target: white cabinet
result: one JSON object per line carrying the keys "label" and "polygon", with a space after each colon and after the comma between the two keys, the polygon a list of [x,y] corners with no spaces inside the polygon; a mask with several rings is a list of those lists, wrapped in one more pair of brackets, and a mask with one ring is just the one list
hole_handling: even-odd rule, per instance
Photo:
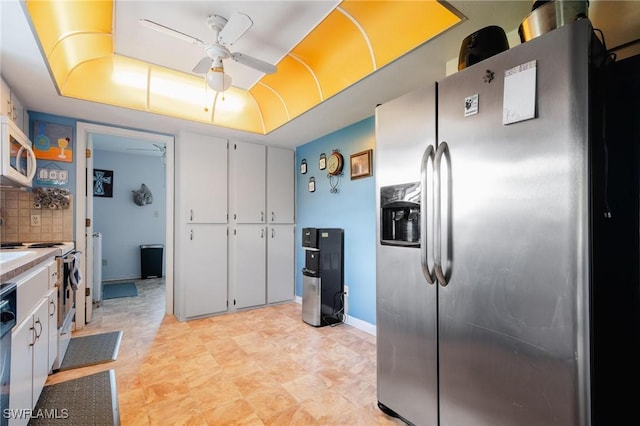
{"label": "white cabinet", "polygon": [[294,244],[295,238],[293,225],[271,225],[268,230],[267,249],[267,303],[274,303],[292,300],[294,296]]}
{"label": "white cabinet", "polygon": [[226,139],[185,132],[181,132],[176,147],[176,174],[178,185],[177,201],[179,221],[187,223],[227,223],[227,192],[228,186],[227,177],[228,173],[227,160],[228,145]]}
{"label": "white cabinet", "polygon": [[265,223],[266,189],[265,179],[266,173],[266,146],[249,143],[239,142],[233,142],[233,149],[231,153],[231,170],[233,185],[232,195],[233,199],[233,220],[237,223]]}
{"label": "white cabinet", "polygon": [[[49,371],[48,360],[48,338],[49,332],[48,325],[48,299],[42,298],[36,306],[14,330],[12,334],[11,359],[11,381],[9,406],[13,410],[29,410],[34,408],[43,388]],[[24,425],[28,424],[28,418],[21,418],[17,416],[9,419],[9,425]]]}
{"label": "white cabinet", "polygon": [[182,131],[176,146],[176,243],[175,270],[176,276],[175,309],[178,319],[184,320],[211,315],[227,311],[292,300],[294,292],[294,186],[295,168],[294,151],[245,142],[231,141]]}
{"label": "white cabinet", "polygon": [[186,235],[181,246],[181,250],[175,255],[179,265],[178,274],[182,292],[179,303],[182,305],[176,309],[181,320],[227,311],[228,292],[227,265],[227,226],[219,224],[193,224],[186,227]]}
{"label": "white cabinet", "polygon": [[49,290],[46,298],[48,305],[48,357],[47,370],[50,371],[57,358],[58,352],[57,320],[58,312],[58,287],[54,287]]}
{"label": "white cabinet", "polygon": [[275,147],[268,147],[267,152],[267,215],[269,223],[294,223],[294,151]]}
{"label": "white cabinet", "polygon": [[28,129],[29,125],[28,120],[28,114],[24,109],[21,102],[11,90],[4,80],[0,79],[1,82],[0,87],[0,115],[7,116],[16,123],[21,130],[27,135],[29,135]]}
{"label": "white cabinet", "polygon": [[226,139],[185,132],[181,132],[176,147],[176,220],[177,224],[175,265],[176,285],[175,310],[180,321],[226,311],[228,300],[228,246],[227,242],[228,198],[228,144]]}
{"label": "white cabinet", "polygon": [[3,79],[0,79],[0,115],[7,116],[11,117],[12,110],[11,103],[11,91],[9,87]]}
{"label": "white cabinet", "polygon": [[48,299],[44,298],[37,306],[34,312],[33,321],[36,340],[33,346],[33,387],[32,400],[35,407],[50,370],[48,365],[49,333],[49,303]]}
{"label": "white cabinet", "polygon": [[233,232],[233,243],[234,249],[233,264],[235,289],[235,308],[243,308],[264,305],[266,302],[266,230],[264,226],[258,225],[238,225]]}

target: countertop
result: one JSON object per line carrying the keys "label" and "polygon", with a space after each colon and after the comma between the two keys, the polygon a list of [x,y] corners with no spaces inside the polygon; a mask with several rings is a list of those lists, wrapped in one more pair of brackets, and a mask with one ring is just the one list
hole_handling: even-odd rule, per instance
{"label": "countertop", "polygon": [[75,247],[74,242],[65,242],[55,247],[47,248],[30,248],[26,247],[22,248],[4,249],[0,249],[0,283],[5,283],[10,282],[15,277],[52,257],[61,256],[72,251]]}

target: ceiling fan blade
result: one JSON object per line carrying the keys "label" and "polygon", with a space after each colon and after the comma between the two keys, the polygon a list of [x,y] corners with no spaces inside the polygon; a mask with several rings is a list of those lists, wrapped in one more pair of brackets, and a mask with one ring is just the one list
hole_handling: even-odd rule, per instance
{"label": "ceiling fan blade", "polygon": [[236,52],[231,54],[231,57],[234,61],[262,72],[266,74],[270,74],[276,72],[276,66],[245,54]]}
{"label": "ceiling fan blade", "polygon": [[231,45],[237,41],[244,33],[252,27],[253,23],[249,16],[235,11],[230,17],[228,21],[218,35],[218,42],[222,44]]}
{"label": "ceiling fan blade", "polygon": [[147,19],[139,19],[139,22],[145,26],[156,31],[175,38],[188,42],[195,45],[204,45],[205,43],[199,39],[171,28]]}
{"label": "ceiling fan blade", "polygon": [[203,74],[208,72],[211,67],[212,63],[212,59],[208,57],[203,57],[193,69],[192,72],[199,74]]}

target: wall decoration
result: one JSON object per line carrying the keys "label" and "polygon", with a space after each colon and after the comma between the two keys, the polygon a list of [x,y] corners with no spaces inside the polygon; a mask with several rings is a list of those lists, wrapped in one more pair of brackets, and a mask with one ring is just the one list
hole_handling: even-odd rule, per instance
{"label": "wall decoration", "polygon": [[320,155],[319,162],[319,168],[320,170],[324,170],[326,167],[326,157],[325,153],[321,153]]}
{"label": "wall decoration", "polygon": [[300,166],[300,173],[302,174],[306,174],[307,172],[307,163],[306,159],[302,159]]}
{"label": "wall decoration", "polygon": [[372,148],[352,155],[350,157],[350,165],[351,179],[357,179],[370,176],[372,175]]}
{"label": "wall decoration", "polygon": [[315,179],[314,177],[310,177],[309,179],[308,186],[308,192],[315,192],[316,187],[315,186]]}
{"label": "wall decoration", "polygon": [[61,189],[55,188],[33,188],[34,200],[33,208],[38,209],[42,208],[55,210],[56,209],[65,209],[70,207],[70,190],[62,188]]}
{"label": "wall decoration", "polygon": [[113,171],[109,170],[94,169],[93,174],[93,195],[99,197],[113,197]]}
{"label": "wall decoration", "polygon": [[54,163],[49,163],[44,167],[38,168],[35,176],[36,184],[41,185],[57,185],[62,186],[68,184],[69,175],[69,171],[61,168],[60,166]]}
{"label": "wall decoration", "polygon": [[148,187],[143,183],[139,190],[132,190],[134,203],[139,206],[143,206],[148,204],[152,204],[153,200],[152,194]]}
{"label": "wall decoration", "polygon": [[35,138],[33,144],[33,149],[37,159],[46,159],[54,161],[67,162],[73,162],[73,144],[72,142],[73,130],[72,126],[63,125],[38,121],[34,121],[34,130]]}

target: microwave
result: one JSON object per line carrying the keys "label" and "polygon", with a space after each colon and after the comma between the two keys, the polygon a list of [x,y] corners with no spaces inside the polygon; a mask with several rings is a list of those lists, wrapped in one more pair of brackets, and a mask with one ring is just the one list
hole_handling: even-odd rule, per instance
{"label": "microwave", "polygon": [[0,186],[27,187],[31,187],[36,171],[36,160],[35,155],[31,147],[31,142],[21,129],[10,119],[5,115],[0,118],[1,141],[0,160]]}

